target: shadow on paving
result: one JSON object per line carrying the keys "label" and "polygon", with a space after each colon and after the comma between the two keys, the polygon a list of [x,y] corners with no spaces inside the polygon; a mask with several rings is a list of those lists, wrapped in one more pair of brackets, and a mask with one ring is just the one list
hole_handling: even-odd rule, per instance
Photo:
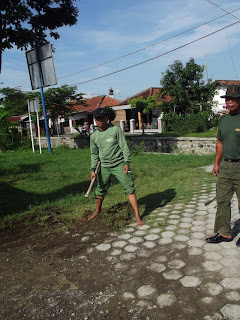
{"label": "shadow on paving", "polygon": [[175,189],[168,189],[162,192],[154,193],[153,193],[139,199],[138,201],[139,205],[145,205],[145,209],[141,217],[142,218],[143,218],[151,213],[151,212],[160,207],[164,207],[165,206],[175,198],[176,194],[176,193]]}
{"label": "shadow on paving", "polygon": [[240,219],[239,219],[235,221],[234,224],[233,228],[232,229],[232,235],[234,239],[240,232]]}
{"label": "shadow on paving", "polygon": [[87,189],[89,182],[85,180],[84,182],[72,184],[59,189],[53,192],[48,193],[44,194],[40,194],[32,192],[28,192],[14,187],[11,183],[0,183],[0,192],[1,196],[0,203],[0,217],[2,217],[18,213],[26,209],[30,206],[38,205],[45,202],[50,201],[48,202],[53,202],[57,200],[66,198],[69,194],[74,195],[84,193]]}

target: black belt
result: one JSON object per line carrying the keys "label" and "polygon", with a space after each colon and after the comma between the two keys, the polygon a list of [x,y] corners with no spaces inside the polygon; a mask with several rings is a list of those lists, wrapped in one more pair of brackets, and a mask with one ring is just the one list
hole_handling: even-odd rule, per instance
{"label": "black belt", "polygon": [[226,161],[230,163],[235,162],[240,162],[240,159],[224,159],[224,161]]}

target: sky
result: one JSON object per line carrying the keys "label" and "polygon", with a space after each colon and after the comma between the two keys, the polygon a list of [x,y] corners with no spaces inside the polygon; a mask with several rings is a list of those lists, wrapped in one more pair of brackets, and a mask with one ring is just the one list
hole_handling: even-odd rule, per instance
{"label": "sky", "polygon": [[[207,67],[204,76],[216,80],[240,80],[240,23],[227,27],[240,19],[240,0],[215,0],[211,2],[207,0],[124,0],[119,1],[99,0],[82,0],[76,2],[79,12],[77,24],[71,27],[63,27],[58,30],[61,38],[55,41],[52,37],[48,39],[55,49],[53,56],[58,85],[77,85],[79,93],[90,94],[94,96],[108,95],[110,86],[114,92],[114,98],[122,100],[150,87],[159,87],[162,74],[174,61],[179,60],[185,65],[190,58],[194,58],[196,63],[202,65],[206,63]],[[0,88],[7,87],[16,87],[24,91],[32,91],[29,76],[25,52],[15,48],[3,52],[3,59],[2,72],[0,76]],[[116,71],[124,69],[150,59],[152,60],[121,72]],[[226,29],[200,40],[196,40],[222,28]],[[228,12],[239,9],[230,15],[219,8],[220,7]],[[129,53],[151,46],[134,54]],[[224,15],[226,16],[211,22],[205,23]],[[178,34],[193,28],[195,29],[180,35]],[[93,81],[88,81],[99,77],[103,77]],[[129,56],[120,59],[124,54]],[[193,41],[193,44],[185,45]],[[111,73],[115,74],[104,77]],[[110,60],[116,60],[109,63]]]}

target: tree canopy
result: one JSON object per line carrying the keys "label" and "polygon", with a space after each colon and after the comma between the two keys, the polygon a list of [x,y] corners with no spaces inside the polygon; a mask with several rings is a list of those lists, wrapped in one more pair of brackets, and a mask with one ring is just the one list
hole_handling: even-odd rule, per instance
{"label": "tree canopy", "polygon": [[51,113],[52,118],[57,118],[59,114],[63,116],[68,113],[70,113],[70,109],[66,106],[71,105],[71,100],[73,100],[77,99],[82,96],[80,95],[82,94],[77,94],[77,87],[75,86],[62,85],[61,87],[47,89],[44,94],[46,107],[47,111]]}
{"label": "tree canopy", "polygon": [[152,96],[148,96],[145,100],[143,97],[134,98],[128,101],[131,107],[131,109],[135,109],[141,114],[141,118],[143,134],[144,134],[143,115],[143,113],[146,114],[151,110],[154,108],[156,108],[160,107],[160,105],[157,101],[157,98]]}
{"label": "tree canopy", "polygon": [[[76,99],[81,98],[82,94],[77,94],[77,87],[75,86],[62,85],[61,87],[47,89],[44,94],[46,107],[47,111],[52,113],[51,114],[54,119],[59,115],[64,115],[70,111],[66,106],[71,104],[71,101]],[[24,114],[28,112],[27,99],[33,98],[37,96],[40,98],[40,92],[24,92],[17,88],[10,88],[8,87],[0,89],[0,94],[4,95],[1,100],[1,104],[3,105],[9,116]],[[40,103],[41,105],[41,99],[39,99]]]}
{"label": "tree canopy", "polygon": [[48,34],[57,40],[60,36],[56,29],[63,26],[68,25],[73,26],[77,21],[78,10],[73,4],[78,0],[1,0],[0,13],[0,72],[1,74],[2,54],[4,50],[13,48],[14,44],[19,49],[26,49],[30,46],[41,45],[46,42]]}
{"label": "tree canopy", "polygon": [[19,89],[17,88],[11,88],[8,87],[0,89],[0,93],[4,96],[1,100],[1,104],[5,107],[3,109],[7,111],[9,116],[24,114],[28,112],[27,101],[27,95]]}
{"label": "tree canopy", "polygon": [[[161,106],[161,110],[166,113],[174,111],[179,114],[193,114],[197,113],[201,110],[209,112],[211,111],[213,97],[215,92],[214,85],[211,79],[204,81],[204,68],[196,63],[192,57],[184,67],[181,61],[177,60],[162,74],[163,76],[160,82],[162,86],[160,97],[162,101]],[[172,101],[167,101],[166,96],[170,96]]]}

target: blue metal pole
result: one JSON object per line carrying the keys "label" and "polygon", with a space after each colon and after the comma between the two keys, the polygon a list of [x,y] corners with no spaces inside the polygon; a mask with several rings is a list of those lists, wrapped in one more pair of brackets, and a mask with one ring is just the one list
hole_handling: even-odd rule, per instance
{"label": "blue metal pole", "polygon": [[39,55],[38,48],[39,47],[35,46],[36,56],[37,63],[39,72],[39,81],[41,96],[43,109],[44,115],[45,126],[47,138],[48,144],[48,148],[50,155],[51,153],[51,146],[49,133],[48,126],[46,110],[45,105],[45,101],[44,97],[43,86],[41,76],[41,71]]}
{"label": "blue metal pole", "polygon": [[49,133],[48,126],[47,116],[46,112],[45,103],[44,94],[42,84],[41,77],[39,77],[40,79],[39,78],[40,84],[40,88],[42,103],[44,115],[45,126],[47,138],[48,144],[48,148],[50,155],[51,153],[51,146]]}

